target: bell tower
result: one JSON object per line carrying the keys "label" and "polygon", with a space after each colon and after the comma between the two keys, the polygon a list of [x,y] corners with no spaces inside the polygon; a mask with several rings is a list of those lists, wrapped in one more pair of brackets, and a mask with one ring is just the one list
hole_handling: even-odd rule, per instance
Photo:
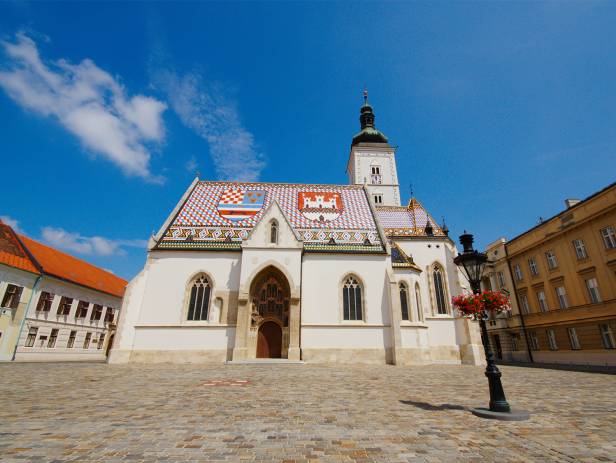
{"label": "bell tower", "polygon": [[360,132],[353,137],[350,154],[347,166],[347,172],[350,184],[365,184],[370,194],[370,199],[375,206],[400,206],[401,204],[395,157],[395,148],[389,145],[387,137],[374,126],[375,117],[372,106],[368,102],[368,92],[364,89],[364,103],[360,109]]}

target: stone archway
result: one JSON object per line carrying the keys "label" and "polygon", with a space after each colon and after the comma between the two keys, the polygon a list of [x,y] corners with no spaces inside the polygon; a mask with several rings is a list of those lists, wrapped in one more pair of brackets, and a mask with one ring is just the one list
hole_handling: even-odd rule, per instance
{"label": "stone archway", "polygon": [[269,266],[261,271],[254,279],[250,287],[249,299],[250,309],[250,330],[252,334],[255,358],[287,358],[288,354],[290,334],[289,330],[290,308],[290,288],[288,280],[282,272],[273,266]]}

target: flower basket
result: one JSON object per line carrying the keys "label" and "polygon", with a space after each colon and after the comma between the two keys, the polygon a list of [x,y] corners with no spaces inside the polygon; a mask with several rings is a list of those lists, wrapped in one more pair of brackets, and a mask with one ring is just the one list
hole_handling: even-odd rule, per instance
{"label": "flower basket", "polygon": [[478,294],[463,294],[452,298],[452,304],[457,309],[461,316],[478,320],[487,318],[489,313],[496,313],[509,312],[511,309],[509,297],[500,291],[484,291]]}

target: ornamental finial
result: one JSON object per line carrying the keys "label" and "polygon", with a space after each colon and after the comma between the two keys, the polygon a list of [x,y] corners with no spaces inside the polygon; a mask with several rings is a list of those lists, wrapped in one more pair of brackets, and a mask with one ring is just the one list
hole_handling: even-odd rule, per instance
{"label": "ornamental finial", "polygon": [[363,92],[364,104],[367,105],[368,103],[368,92],[366,87],[365,86]]}

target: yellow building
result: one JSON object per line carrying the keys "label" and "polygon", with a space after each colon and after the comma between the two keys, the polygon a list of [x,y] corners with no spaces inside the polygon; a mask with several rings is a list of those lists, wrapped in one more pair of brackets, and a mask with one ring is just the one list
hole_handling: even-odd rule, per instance
{"label": "yellow building", "polygon": [[525,360],[522,349],[529,347],[531,359],[539,363],[559,363],[585,365],[616,365],[616,182],[584,200],[567,200],[565,210],[506,243],[503,242],[507,265],[498,264],[498,271],[493,265],[492,274],[498,276],[499,270],[506,274],[505,278],[513,287],[514,312],[505,322],[490,323],[490,336],[492,343],[506,339],[506,346],[501,341],[502,359]]}

